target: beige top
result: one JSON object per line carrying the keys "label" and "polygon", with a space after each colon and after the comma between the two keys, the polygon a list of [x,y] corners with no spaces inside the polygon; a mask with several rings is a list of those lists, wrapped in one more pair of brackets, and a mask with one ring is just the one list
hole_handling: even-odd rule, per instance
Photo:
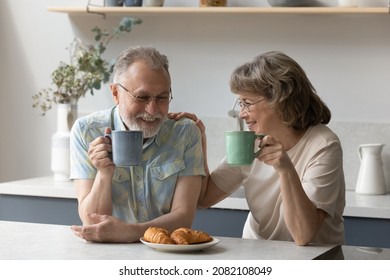
{"label": "beige top", "polygon": [[[323,210],[329,214],[319,231],[313,239],[313,243],[344,244],[344,229],[342,217],[345,205],[345,183],[344,179],[341,144],[337,136],[326,125],[318,125],[308,129],[304,136],[292,149],[287,152],[296,169],[306,193],[316,207]],[[221,163],[211,174],[212,179],[219,188],[228,193],[233,192],[242,185],[245,190],[245,195],[251,212],[244,227],[243,238],[252,238],[293,241],[284,220],[283,210],[283,200],[280,190],[280,182],[278,174],[273,167],[256,160],[249,166],[228,166],[225,158]]]}

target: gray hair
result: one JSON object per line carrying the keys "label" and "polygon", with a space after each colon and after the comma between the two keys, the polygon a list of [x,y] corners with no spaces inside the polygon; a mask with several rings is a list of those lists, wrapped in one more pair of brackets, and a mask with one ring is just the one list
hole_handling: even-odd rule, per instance
{"label": "gray hair", "polygon": [[231,91],[236,94],[243,93],[252,93],[265,97],[269,105],[281,118],[285,124],[299,130],[321,123],[327,124],[330,120],[331,116],[330,110],[317,94],[315,89],[309,80],[301,66],[293,59],[281,52],[271,51],[258,56],[252,60],[236,68],[231,75],[230,83]]}
{"label": "gray hair", "polygon": [[170,77],[169,68],[169,62],[167,56],[162,54],[153,47],[148,47],[138,46],[136,47],[131,47],[121,53],[117,59],[116,63],[113,70],[113,83],[119,83],[121,79],[123,79],[130,65],[138,61],[145,62],[150,68],[155,70],[163,68],[167,71],[169,77]]}

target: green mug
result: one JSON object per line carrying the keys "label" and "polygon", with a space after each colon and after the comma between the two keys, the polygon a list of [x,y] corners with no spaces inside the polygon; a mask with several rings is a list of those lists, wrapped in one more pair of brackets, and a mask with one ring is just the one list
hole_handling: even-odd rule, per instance
{"label": "green mug", "polygon": [[264,138],[265,134],[257,134],[251,131],[227,131],[225,135],[226,145],[227,163],[230,165],[248,165],[252,164],[253,160],[258,156],[261,150],[260,146],[256,152],[254,151],[255,147],[255,140],[260,138],[260,140]]}

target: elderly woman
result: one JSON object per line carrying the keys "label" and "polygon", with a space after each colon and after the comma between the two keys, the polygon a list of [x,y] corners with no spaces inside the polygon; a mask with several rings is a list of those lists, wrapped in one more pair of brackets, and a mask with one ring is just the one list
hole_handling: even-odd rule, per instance
{"label": "elderly woman", "polygon": [[[211,206],[225,198],[241,186],[245,188],[245,194],[250,211],[243,232],[243,238],[252,238],[293,241],[300,246],[310,243],[344,244],[343,212],[345,204],[345,187],[341,144],[337,136],[326,125],[330,120],[331,112],[320,98],[303,70],[298,63],[283,53],[274,51],[262,54],[235,69],[231,76],[230,83],[231,91],[237,95],[241,109],[239,117],[244,120],[250,131],[266,134],[260,144],[263,149],[250,166],[241,166],[227,165],[226,157],[216,169],[212,171],[204,182],[198,205],[203,208]],[[204,124],[194,115],[187,113],[171,113],[170,117],[176,119],[186,116],[196,121],[203,134],[203,144],[205,153],[206,140]]]}

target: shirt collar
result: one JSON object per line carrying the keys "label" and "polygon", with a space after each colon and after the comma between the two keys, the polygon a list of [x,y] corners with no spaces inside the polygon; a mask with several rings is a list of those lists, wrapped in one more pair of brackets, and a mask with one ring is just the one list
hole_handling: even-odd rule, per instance
{"label": "shirt collar", "polygon": [[113,129],[116,130],[126,130],[125,126],[120,117],[118,108],[117,105],[114,109],[113,120]]}

